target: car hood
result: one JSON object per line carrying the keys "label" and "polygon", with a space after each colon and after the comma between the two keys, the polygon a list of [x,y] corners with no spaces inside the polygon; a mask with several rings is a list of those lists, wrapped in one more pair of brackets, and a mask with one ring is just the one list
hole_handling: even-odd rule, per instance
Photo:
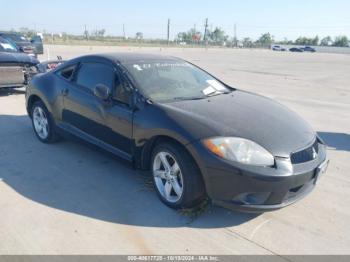
{"label": "car hood", "polygon": [[275,156],[285,157],[289,157],[291,153],[303,148],[314,141],[316,135],[312,128],[301,118],[295,113],[277,102],[265,97],[247,92],[237,90],[229,94],[224,94],[206,99],[178,101],[162,105],[170,117],[190,126],[190,132],[193,133],[196,139],[219,136],[231,136],[245,138],[253,141],[261,145]]}
{"label": "car hood", "polygon": [[35,65],[39,63],[39,61],[35,58],[26,54],[18,52],[11,53],[9,52],[0,52],[0,63],[13,63],[26,64],[30,64]]}

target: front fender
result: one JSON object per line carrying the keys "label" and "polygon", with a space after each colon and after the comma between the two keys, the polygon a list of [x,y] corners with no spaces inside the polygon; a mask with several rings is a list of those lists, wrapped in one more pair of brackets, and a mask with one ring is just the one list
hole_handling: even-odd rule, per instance
{"label": "front fender", "polygon": [[61,119],[61,115],[62,101],[61,94],[60,90],[56,88],[56,84],[55,77],[50,74],[38,74],[32,78],[27,88],[26,93],[26,99],[27,111],[29,112],[33,101],[38,98],[42,100],[48,110],[52,115],[54,119]]}

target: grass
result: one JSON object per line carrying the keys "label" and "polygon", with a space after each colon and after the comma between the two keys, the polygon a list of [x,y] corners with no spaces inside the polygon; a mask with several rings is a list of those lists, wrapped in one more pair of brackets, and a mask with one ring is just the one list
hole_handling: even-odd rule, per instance
{"label": "grass", "polygon": [[177,211],[179,214],[183,216],[188,218],[190,220],[185,224],[190,224],[192,223],[199,217],[203,214],[207,212],[210,212],[211,204],[211,202],[209,198],[206,198],[202,203],[197,206],[193,208],[187,209],[181,209]]}

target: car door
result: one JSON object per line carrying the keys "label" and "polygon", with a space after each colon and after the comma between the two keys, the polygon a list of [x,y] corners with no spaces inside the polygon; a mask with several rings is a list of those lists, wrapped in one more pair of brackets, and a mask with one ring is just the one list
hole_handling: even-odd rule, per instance
{"label": "car door", "polygon": [[132,155],[132,141],[133,119],[133,110],[131,100],[132,100],[133,90],[131,83],[128,80],[119,70],[116,70],[115,83],[114,87],[112,91],[112,106],[107,106],[103,107],[105,119],[105,123],[109,130],[103,140],[130,156]]}
{"label": "car door", "polygon": [[87,62],[80,63],[76,72],[73,80],[69,85],[69,87],[63,90],[64,94],[62,117],[63,122],[70,131],[87,140],[104,140],[108,129],[105,124],[105,104],[98,98],[94,94],[93,90],[97,84],[102,84],[110,88],[111,90],[114,85],[114,80],[115,72],[112,66],[107,64],[91,61],[85,61]]}

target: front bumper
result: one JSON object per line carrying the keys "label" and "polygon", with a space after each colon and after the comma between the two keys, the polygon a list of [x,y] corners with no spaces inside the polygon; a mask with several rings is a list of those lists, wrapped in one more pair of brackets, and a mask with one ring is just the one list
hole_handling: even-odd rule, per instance
{"label": "front bumper", "polygon": [[227,208],[245,212],[261,212],[270,211],[282,208],[291,204],[299,200],[312,191],[321,175],[327,167],[328,163],[326,156],[326,146],[320,144],[318,155],[315,160],[299,164],[292,165],[289,159],[281,158],[276,158],[276,165],[273,167],[259,167],[249,166],[224,160],[217,157],[212,154],[202,146],[200,142],[198,142],[188,146],[198,165],[202,172],[208,196],[212,199],[214,203]]}

